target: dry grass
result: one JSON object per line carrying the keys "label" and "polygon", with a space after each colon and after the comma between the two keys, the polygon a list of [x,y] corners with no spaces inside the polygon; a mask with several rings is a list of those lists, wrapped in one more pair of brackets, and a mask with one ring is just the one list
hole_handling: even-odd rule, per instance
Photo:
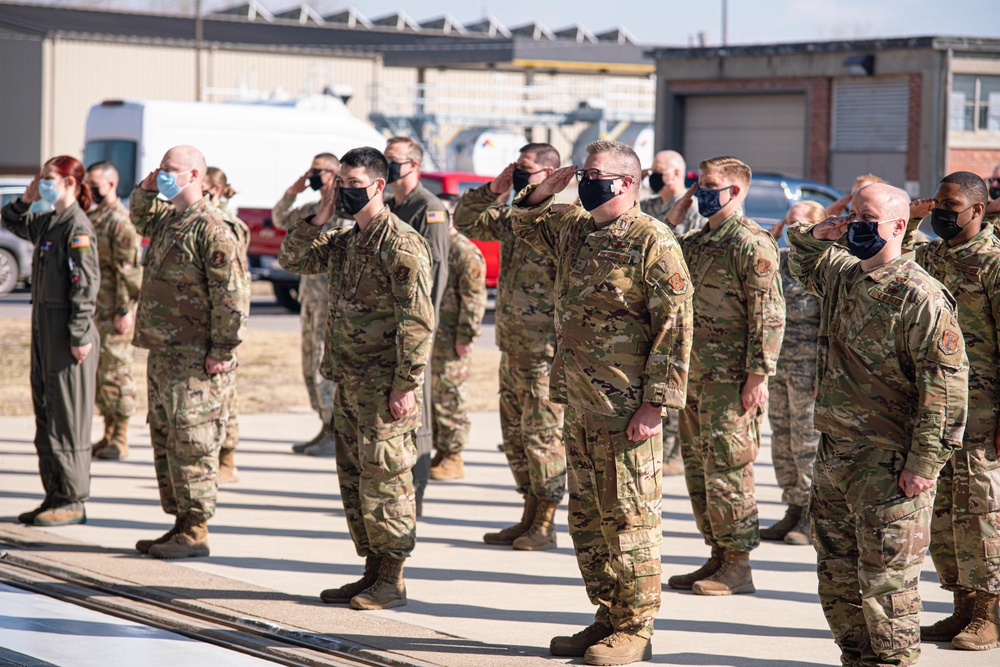
{"label": "dry grass", "polygon": [[[302,378],[299,333],[292,332],[249,331],[243,345],[239,348],[240,364],[238,375],[238,390],[240,398],[240,411],[245,413],[278,412],[294,407],[310,405]],[[0,323],[0,416],[24,416],[32,414],[30,387],[30,320],[26,318],[4,318]],[[475,349],[473,354],[470,384],[470,411],[497,411],[499,351]],[[144,414],[146,406],[146,351],[137,348],[133,372],[138,384],[139,412]]]}

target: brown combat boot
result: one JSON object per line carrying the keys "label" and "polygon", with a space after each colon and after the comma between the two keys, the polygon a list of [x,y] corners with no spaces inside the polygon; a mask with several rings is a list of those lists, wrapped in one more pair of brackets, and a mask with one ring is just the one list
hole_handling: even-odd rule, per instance
{"label": "brown combat boot", "polygon": [[633,633],[617,631],[588,648],[584,655],[584,663],[591,665],[623,665],[651,659],[652,655],[651,640]]}
{"label": "brown combat boot", "polygon": [[811,545],[811,526],[810,519],[807,513],[803,512],[796,526],[786,533],[783,540],[786,544],[799,545]]}
{"label": "brown combat boot", "polygon": [[220,448],[218,479],[218,485],[234,484],[239,482],[238,471],[234,462],[234,449],[230,448]]}
{"label": "brown combat boot", "polygon": [[98,450],[93,451],[94,458],[105,460],[120,460],[128,457],[129,449],[127,438],[128,419],[116,420],[111,422],[110,428],[106,436],[108,438],[106,446]]}
{"label": "brown combat boot", "polygon": [[570,657],[583,657],[588,649],[600,641],[610,636],[614,631],[610,623],[605,619],[596,621],[586,628],[570,636],[555,636],[550,642],[550,654],[555,656]]}
{"label": "brown combat boot", "polygon": [[435,467],[432,460],[432,466],[429,472],[429,478],[432,480],[456,480],[464,478],[464,465],[460,452],[443,454],[439,463]]}
{"label": "brown combat boot", "polygon": [[771,526],[760,530],[760,535],[761,539],[773,541],[782,541],[788,532],[795,528],[800,521],[803,515],[803,507],[796,505],[788,505],[786,512],[783,518]]}
{"label": "brown combat boot", "polygon": [[207,522],[203,519],[182,516],[179,520],[179,530],[168,540],[159,544],[152,545],[149,549],[148,554],[156,558],[169,559],[174,559],[192,557],[206,557],[210,554],[208,538]]}
{"label": "brown combat boot", "polygon": [[367,589],[353,597],[350,601],[350,605],[353,609],[366,610],[388,609],[403,606],[407,604],[405,581],[403,577],[404,559],[400,559],[382,555],[376,582]]}
{"label": "brown combat boot", "polygon": [[380,566],[381,558],[375,554],[366,558],[363,576],[360,580],[346,584],[338,588],[323,590],[320,595],[322,602],[330,604],[349,604],[352,598],[370,587],[376,582]]}
{"label": "brown combat boot", "polygon": [[164,534],[157,538],[152,540],[138,540],[135,546],[136,550],[144,554],[148,554],[151,547],[155,544],[161,544],[168,541],[181,530],[180,517],[175,517],[175,521],[173,527]]}
{"label": "brown combat boot", "polygon": [[718,596],[725,596],[737,594],[751,594],[756,592],[752,579],[752,573],[749,563],[749,552],[743,552],[727,549],[723,561],[722,567],[714,574],[694,583],[691,590],[697,595]]}
{"label": "brown combat boot", "polygon": [[670,576],[666,584],[671,588],[677,590],[691,590],[694,583],[704,579],[714,574],[722,567],[725,551],[723,547],[713,547],[710,559],[704,565],[693,572],[687,574]]}
{"label": "brown combat boot", "polygon": [[523,513],[520,522],[514,525],[497,532],[485,534],[483,538],[485,543],[496,545],[512,545],[515,539],[526,533],[531,527],[534,521],[538,499],[533,496],[525,496]]}
{"label": "brown combat boot", "polygon": [[953,614],[929,626],[920,626],[920,639],[923,641],[938,642],[936,641],[949,642],[957,635],[972,621],[976,598],[975,591],[958,590],[953,592],[954,603]]}
{"label": "brown combat boot", "polygon": [[528,531],[514,540],[512,545],[515,550],[548,550],[557,548],[556,528],[554,521],[554,516],[558,505],[558,501],[539,497],[536,501],[536,508],[533,521]]}
{"label": "brown combat boot", "polygon": [[64,507],[56,507],[43,510],[34,517],[33,524],[37,526],[61,526],[79,524],[86,524],[87,520],[85,510],[75,510]]}
{"label": "brown combat boot", "polygon": [[99,441],[92,444],[92,456],[96,456],[97,452],[107,447],[110,441],[110,438],[113,432],[114,418],[105,415],[104,420],[104,435]]}
{"label": "brown combat boot", "polygon": [[975,604],[972,620],[964,630],[955,636],[951,642],[952,647],[959,650],[968,650],[983,651],[997,648],[1000,644],[1000,619],[998,619],[998,601],[1000,601],[1000,595],[977,591],[975,595]]}

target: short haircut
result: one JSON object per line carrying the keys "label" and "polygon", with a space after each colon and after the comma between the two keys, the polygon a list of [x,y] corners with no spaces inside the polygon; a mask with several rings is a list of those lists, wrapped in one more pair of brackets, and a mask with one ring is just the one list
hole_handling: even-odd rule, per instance
{"label": "short haircut", "polygon": [[861,183],[872,184],[882,183],[886,183],[886,181],[880,177],[870,172],[865,174],[857,176],[853,183],[855,186]]}
{"label": "short haircut", "polygon": [[113,179],[117,183],[119,180],[119,172],[113,163],[107,160],[103,160],[91,164],[87,169],[87,173],[96,172],[100,173],[107,178]]}
{"label": "short haircut", "polygon": [[968,196],[972,204],[981,203],[986,204],[989,197],[988,189],[982,178],[976,174],[966,171],[958,171],[945,176],[940,183],[945,185],[945,183],[958,185],[962,193]]}
{"label": "short haircut", "polygon": [[314,156],[314,160],[318,159],[328,161],[334,165],[333,169],[339,168],[340,163],[336,155],[332,153],[328,152],[323,152]]}
{"label": "short haircut", "polygon": [[388,162],[382,152],[375,148],[368,146],[352,149],[343,155],[340,161],[341,167],[364,167],[369,176],[375,179],[381,178],[386,179],[388,172]]}
{"label": "short haircut", "polygon": [[539,165],[545,167],[558,168],[561,163],[561,158],[559,153],[551,144],[545,143],[532,142],[521,147],[519,151],[522,154],[531,152],[534,156],[534,162]]}
{"label": "short haircut", "polygon": [[412,138],[397,136],[387,139],[387,148],[399,144],[403,145],[406,149],[406,154],[409,159],[418,163],[422,162],[424,151],[418,142]]}
{"label": "short haircut", "polygon": [[825,209],[819,202],[808,200],[805,200],[794,203],[792,207],[799,207],[803,209],[806,220],[812,223],[817,223],[821,222],[828,217]]}
{"label": "short haircut", "polygon": [[587,145],[586,150],[589,155],[606,154],[611,156],[614,167],[618,172],[632,177],[634,185],[638,186],[641,179],[642,168],[638,156],[630,146],[621,142],[606,140],[598,140]]}
{"label": "short haircut", "polygon": [[720,156],[704,160],[699,165],[700,171],[717,171],[723,175],[739,182],[745,188],[749,187],[752,180],[752,170],[748,165],[738,158],[731,156]]}

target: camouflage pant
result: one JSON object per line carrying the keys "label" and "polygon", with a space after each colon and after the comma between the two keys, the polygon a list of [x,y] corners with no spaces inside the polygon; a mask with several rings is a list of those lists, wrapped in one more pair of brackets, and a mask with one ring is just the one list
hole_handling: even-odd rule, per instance
{"label": "camouflage pant", "polygon": [[1000,464],[993,444],[957,451],[942,470],[937,483],[937,494],[933,510],[930,553],[943,588],[950,590],[975,590],[1000,594]]}
{"label": "camouflage pant", "polygon": [[569,498],[569,527],[579,567],[591,602],[598,606],[597,619],[608,618],[615,629],[634,632],[648,638],[653,634],[653,623],[660,605],[661,577],[661,478],[662,440],[659,434],[648,440],[633,443],[625,436],[630,417],[611,417],[569,407],[566,411],[565,439],[568,463]]}
{"label": "camouflage pant", "polygon": [[663,453],[663,461],[666,462],[674,458],[680,459],[681,455],[680,447],[679,428],[679,411],[675,409],[666,409],[667,416],[663,418],[662,423]]}
{"label": "camouflage pant", "polygon": [[223,441],[235,384],[235,371],[209,375],[204,371],[204,357],[178,355],[150,350],[148,362],[148,413],[155,468],[162,506],[166,513],[179,516],[190,515],[207,520],[215,514],[219,452]]}
{"label": "camouflage pant", "polygon": [[919,657],[919,613],[921,606],[918,584],[921,566],[929,543],[933,490],[909,499],[896,484],[905,462],[904,454],[871,446],[864,446],[823,435],[817,454],[810,503],[814,545],[818,555],[819,598],[835,640],[841,650],[843,664],[913,665]]}
{"label": "camouflage pant", "polygon": [[222,449],[236,450],[239,442],[239,420],[238,407],[239,401],[236,386],[235,376],[228,410],[228,417],[223,440]]}
{"label": "camouflage pant", "polygon": [[301,305],[301,350],[303,375],[312,408],[318,413],[324,425],[330,424],[334,409],[336,383],[322,376],[320,371],[324,350],[324,340],[329,309],[325,300],[318,301],[304,300]]}
{"label": "camouflage pant", "polygon": [[434,449],[441,453],[460,453],[467,444],[471,422],[467,413],[468,394],[467,383],[470,373],[470,355],[460,358],[456,353],[453,342],[454,336],[436,336],[432,357],[432,382],[431,387],[434,436]]}
{"label": "camouflage pant", "polygon": [[780,364],[778,372],[769,382],[768,416],[772,427],[772,459],[778,483],[783,490],[782,499],[787,505],[807,506],[813,471],[813,466],[820,435],[813,427],[815,400],[815,375],[794,375],[782,372]]}
{"label": "camouflage pant", "polygon": [[564,406],[551,402],[549,395],[549,384],[551,361],[512,356],[504,353],[501,358],[499,373],[500,395],[500,418],[505,454],[519,493],[558,501],[565,495],[566,481],[566,459],[562,436]]}
{"label": "camouflage pant", "polygon": [[741,402],[741,385],[733,383],[711,383],[689,384],[687,403],[680,417],[680,435],[686,482],[697,527],[709,545],[747,552],[759,546],[760,537],[754,480],[753,463],[759,451],[761,410],[744,411]]}
{"label": "camouflage pant", "polygon": [[100,355],[97,374],[97,390],[96,403],[98,410],[106,419],[126,420],[134,413],[137,393],[137,385],[132,375],[131,366],[134,356],[134,349],[131,343],[134,331],[130,329],[122,335],[116,332],[111,322],[101,322],[98,327],[101,340]]}
{"label": "camouflage pant", "polygon": [[[390,428],[380,428],[377,423],[391,425],[393,421],[388,405],[389,390],[380,391],[373,388],[370,383],[346,381],[338,385],[333,419],[338,477],[348,528],[359,556],[386,555],[396,558],[407,558],[414,548],[416,527],[415,494],[411,469],[418,458],[414,431],[399,433]],[[417,413],[422,409],[422,401],[418,390]]]}

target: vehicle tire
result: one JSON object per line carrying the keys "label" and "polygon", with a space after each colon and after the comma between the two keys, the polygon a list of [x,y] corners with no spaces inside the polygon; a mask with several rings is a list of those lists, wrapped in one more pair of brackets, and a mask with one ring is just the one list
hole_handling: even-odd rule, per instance
{"label": "vehicle tire", "polygon": [[5,294],[10,292],[16,287],[18,280],[19,269],[17,261],[14,255],[5,249],[0,249],[0,294]]}
{"label": "vehicle tire", "polygon": [[296,313],[300,313],[301,307],[297,299],[298,293],[298,285],[290,283],[282,283],[274,282],[272,284],[275,296],[278,304],[290,311]]}

